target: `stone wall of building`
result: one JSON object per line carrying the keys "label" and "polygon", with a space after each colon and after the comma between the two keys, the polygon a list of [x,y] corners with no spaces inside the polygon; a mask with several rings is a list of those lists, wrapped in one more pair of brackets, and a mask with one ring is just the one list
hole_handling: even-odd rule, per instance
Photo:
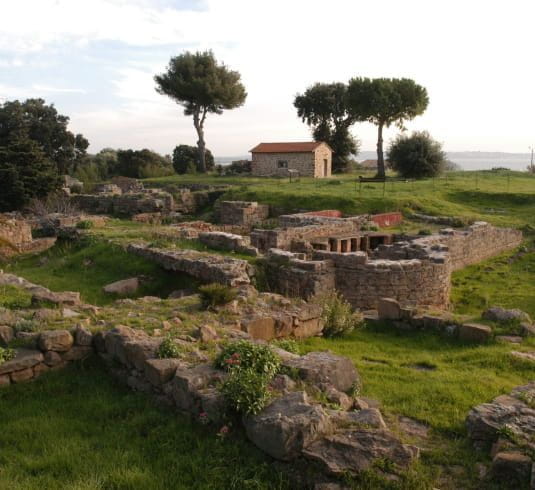
{"label": "stone wall of building", "polygon": [[314,177],[330,177],[332,173],[332,151],[325,145],[319,145],[314,152]]}
{"label": "stone wall of building", "polygon": [[[301,153],[252,153],[252,176],[288,176],[288,169],[298,170],[300,176],[307,177],[315,177],[315,154],[312,152],[305,152]],[[279,161],[287,162],[287,166],[280,169],[278,165]]]}
{"label": "stone wall of building", "polygon": [[191,250],[179,250],[151,248],[140,245],[129,245],[127,251],[140,256],[157,263],[165,269],[185,273],[205,283],[218,283],[230,286],[238,286],[250,283],[250,277],[255,273],[251,265],[245,260],[237,259],[220,255],[204,253]]}
{"label": "stone wall of building", "polygon": [[250,226],[257,225],[269,217],[269,206],[260,204],[256,202],[240,201],[217,201],[214,208],[217,221],[222,224]]}

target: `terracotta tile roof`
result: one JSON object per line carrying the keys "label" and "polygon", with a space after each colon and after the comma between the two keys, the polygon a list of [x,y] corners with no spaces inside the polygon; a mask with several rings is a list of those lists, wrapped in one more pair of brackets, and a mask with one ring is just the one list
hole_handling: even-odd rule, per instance
{"label": "terracotta tile roof", "polygon": [[274,143],[261,143],[256,146],[249,151],[252,153],[298,153],[311,152],[315,150],[323,142],[276,142]]}

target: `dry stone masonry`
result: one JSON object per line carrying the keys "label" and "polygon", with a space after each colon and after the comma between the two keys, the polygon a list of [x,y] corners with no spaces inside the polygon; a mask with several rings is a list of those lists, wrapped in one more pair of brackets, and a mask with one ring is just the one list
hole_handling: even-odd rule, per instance
{"label": "dry stone masonry", "polygon": [[269,217],[269,206],[260,204],[256,202],[236,201],[217,201],[214,209],[216,217],[219,223],[223,224],[248,226],[257,225]]}
{"label": "dry stone masonry", "polygon": [[0,214],[0,258],[5,258],[20,254],[29,253],[39,253],[53,246],[56,240],[55,238],[47,238],[33,239],[30,224],[24,220],[11,218]]}

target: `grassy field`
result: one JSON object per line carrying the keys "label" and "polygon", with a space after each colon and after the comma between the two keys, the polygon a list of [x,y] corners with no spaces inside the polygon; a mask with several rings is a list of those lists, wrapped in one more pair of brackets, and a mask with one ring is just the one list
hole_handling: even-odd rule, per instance
{"label": "grassy field", "polygon": [[[149,399],[132,393],[110,381],[98,364],[61,373],[52,373],[32,384],[0,391],[0,489],[67,488],[83,489],[192,488],[283,488],[287,486],[256,451],[238,438],[223,442],[212,432],[155,407]],[[313,338],[300,343],[303,350],[330,349],[353,360],[363,378],[363,394],[381,401],[390,426],[396,428],[398,417],[407,416],[423,422],[431,429],[427,440],[414,441],[423,448],[421,461],[416,467],[418,485],[401,488],[479,489],[476,464],[489,461],[486,453],[474,451],[466,438],[464,420],[470,408],[535,378],[534,365],[511,357],[510,350],[535,350],[535,339],[526,340],[521,346],[495,342],[479,346],[466,345],[433,332],[402,332],[379,325],[361,329],[336,340]],[[149,180],[148,184],[161,186],[191,182],[233,185],[224,198],[256,200],[273,205],[276,213],[318,209],[339,209],[347,213],[399,211],[455,216],[521,228],[527,233],[524,248],[453,273],[452,301],[454,312],[478,317],[483,309],[492,305],[523,309],[535,319],[535,177],[520,173],[459,172],[442,179],[382,185],[363,185],[360,195],[353,176],[343,176],[324,181],[305,179],[293,184],[283,179],[221,178],[213,176],[177,176]],[[192,288],[191,279],[167,273],[140,258],[130,256],[119,246],[141,239],[152,244],[209,251],[198,242],[186,242],[162,236],[163,228],[112,219],[105,227],[91,230],[92,239],[84,245],[61,244],[38,257],[22,258],[3,268],[56,290],[80,290],[85,301],[105,306],[113,300],[100,291],[104,284],[135,275],[148,277],[139,295],[154,294],[164,296],[173,289]],[[28,299],[6,289],[0,304],[25,306]],[[413,231],[430,226],[409,220],[397,229]],[[383,488],[369,483],[355,488]]]}
{"label": "grassy field", "polygon": [[63,371],[49,373],[31,384],[16,385],[0,391],[0,490],[92,490],[115,489],[127,490],[210,489],[284,489],[290,487],[284,479],[255,448],[248,444],[240,434],[231,434],[226,438],[217,437],[217,428],[202,426],[167,409],[157,407],[151,399],[115,383],[97,362],[88,365],[72,366]]}

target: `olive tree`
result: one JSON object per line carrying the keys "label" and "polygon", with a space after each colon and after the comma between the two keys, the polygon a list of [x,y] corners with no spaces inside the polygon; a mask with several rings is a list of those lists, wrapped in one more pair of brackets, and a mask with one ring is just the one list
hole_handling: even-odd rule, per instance
{"label": "olive tree", "polygon": [[385,170],[383,150],[383,127],[389,127],[394,124],[403,130],[405,121],[411,120],[425,111],[429,101],[426,89],[410,79],[382,78],[372,79],[368,78],[358,77],[350,80],[348,87],[348,110],[356,120],[370,122],[376,125],[378,129],[377,149],[378,171],[378,177],[385,177]]}
{"label": "olive tree", "polygon": [[223,110],[236,108],[244,104],[247,95],[239,73],[231,70],[223,64],[218,63],[211,51],[193,53],[187,52],[170,59],[166,72],[155,76],[156,90],[160,93],[168,96],[176,102],[184,107],[184,115],[193,116],[193,123],[198,136],[199,166],[198,170],[204,173],[206,169],[204,126],[208,113],[222,114]]}

